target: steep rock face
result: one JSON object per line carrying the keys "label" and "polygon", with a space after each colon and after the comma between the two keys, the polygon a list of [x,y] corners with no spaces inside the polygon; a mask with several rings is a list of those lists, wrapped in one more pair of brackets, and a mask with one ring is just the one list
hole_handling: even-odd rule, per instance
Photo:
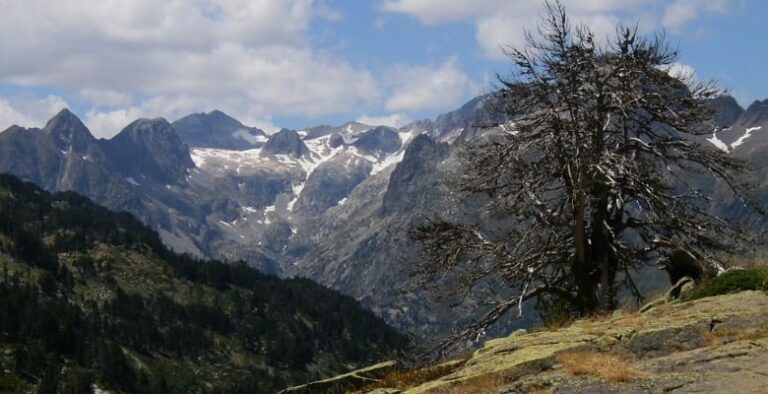
{"label": "steep rock face", "polygon": [[372,128],[372,126],[357,122],[348,122],[340,126],[321,125],[306,129],[304,139],[308,140],[323,137],[331,134],[348,135],[359,133]]}
{"label": "steep rock face", "polygon": [[739,121],[745,126],[756,126],[761,125],[768,122],[768,100],[759,101],[759,100],[751,104],[744,113]]}
{"label": "steep rock face", "polygon": [[295,130],[283,129],[269,137],[269,139],[264,146],[262,152],[267,152],[276,155],[289,155],[299,159],[310,152],[297,132]]}
{"label": "steep rock face", "polygon": [[406,213],[414,208],[427,206],[429,202],[438,200],[434,194],[440,190],[440,185],[444,179],[435,175],[440,172],[438,167],[449,153],[450,149],[447,144],[439,143],[424,135],[420,135],[413,140],[406,150],[403,161],[396,167],[391,176],[384,197],[381,209],[382,216],[393,213]]}
{"label": "steep rock face", "polygon": [[50,140],[53,146],[65,152],[84,153],[91,147],[95,140],[85,125],[73,114],[67,109],[63,109],[57,115],[50,119],[42,130]]}
{"label": "steep rock face", "polygon": [[311,216],[315,216],[344,201],[352,190],[369,176],[373,166],[368,162],[352,155],[341,155],[337,159],[324,163],[314,170],[308,177],[296,204],[296,211]]}
{"label": "steep rock face", "polygon": [[244,150],[262,146],[267,139],[266,135],[263,130],[253,127],[247,127],[237,120],[218,110],[207,113],[201,113],[188,115],[172,123],[179,136],[189,147],[198,148],[209,148],[239,150]]}
{"label": "steep rock face", "polygon": [[85,194],[97,199],[110,199],[119,200],[127,204],[135,197],[127,187],[121,177],[114,174],[114,167],[111,160],[100,144],[76,116],[65,109],[51,119],[43,129],[26,129],[15,126],[0,134],[0,172],[13,173],[27,180],[34,182],[48,190],[70,190]]}
{"label": "steep rock face", "polygon": [[709,101],[708,105],[715,110],[715,114],[713,122],[717,127],[726,128],[736,123],[745,111],[736,101],[731,95],[723,95]]}
{"label": "steep rock face", "polygon": [[158,181],[172,184],[178,182],[194,165],[190,157],[189,150],[187,146],[181,142],[173,127],[164,119],[140,119],[129,125],[113,138],[104,142],[105,149],[113,159],[117,168],[126,176],[138,178],[149,177]]}
{"label": "steep rock face", "polygon": [[395,153],[402,147],[402,142],[397,132],[392,128],[384,126],[380,126],[361,133],[356,136],[356,140],[352,144],[352,145],[364,151],[377,155]]}
{"label": "steep rock face", "polygon": [[[742,157],[753,156],[755,151],[768,144],[765,127],[768,123],[768,100],[763,101],[756,101],[748,107],[746,111],[741,111],[740,115],[723,129],[711,137],[709,141],[720,149],[730,152]],[[716,111],[715,122],[721,121],[726,125],[726,118],[729,122],[738,111],[733,105],[732,98],[725,96],[720,98],[715,107]]]}

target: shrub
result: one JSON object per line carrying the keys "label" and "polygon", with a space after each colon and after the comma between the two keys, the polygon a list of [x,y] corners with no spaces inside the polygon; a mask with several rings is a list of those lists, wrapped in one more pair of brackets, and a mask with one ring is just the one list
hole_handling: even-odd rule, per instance
{"label": "shrub", "polygon": [[752,267],[750,268],[729,271],[716,277],[705,280],[692,291],[684,295],[683,300],[688,301],[702,298],[748,290],[757,290],[768,291],[768,267]]}

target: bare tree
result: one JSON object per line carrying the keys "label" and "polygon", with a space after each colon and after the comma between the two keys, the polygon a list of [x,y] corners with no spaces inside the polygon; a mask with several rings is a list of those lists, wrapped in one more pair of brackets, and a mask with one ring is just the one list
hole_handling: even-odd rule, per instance
{"label": "bare tree", "polygon": [[588,27],[572,27],[561,3],[546,2],[547,14],[536,35],[527,34],[527,48],[506,51],[513,64],[511,76],[500,76],[495,98],[500,110],[515,121],[496,127],[496,132],[469,145],[464,158],[464,174],[459,183],[463,192],[490,196],[489,212],[514,224],[506,232],[485,234],[477,227],[434,218],[414,231],[413,236],[422,243],[426,258],[419,270],[423,283],[447,285],[452,293],[468,293],[485,283],[510,289],[503,301],[494,303],[483,317],[454,337],[454,341],[479,334],[511,309],[521,310],[524,300],[543,295],[558,297],[582,314],[614,309],[620,286],[626,286],[641,298],[633,279],[640,268],[681,253],[698,263],[705,274],[715,275],[723,269],[717,254],[736,245],[741,235],[731,222],[712,213],[711,199],[700,186],[704,180],[723,182],[738,196],[743,195],[736,180],[744,165],[707,144],[703,136],[713,133],[712,112],[705,102],[721,93],[714,83],[695,82],[692,76],[673,76],[668,72],[678,54],[666,44],[663,36],[643,37],[635,29],[619,26],[609,43],[600,44]]}

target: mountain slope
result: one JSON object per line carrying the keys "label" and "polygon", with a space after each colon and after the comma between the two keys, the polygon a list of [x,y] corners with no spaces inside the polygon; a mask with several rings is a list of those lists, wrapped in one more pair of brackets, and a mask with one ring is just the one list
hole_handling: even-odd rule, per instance
{"label": "mountain slope", "polygon": [[304,279],[282,280],[259,273],[243,264],[230,265],[214,261],[199,261],[168,251],[156,234],[126,213],[113,213],[73,193],[51,194],[11,176],[0,175],[0,333],[0,350],[0,389],[13,391],[76,392],[92,385],[115,392],[273,392],[283,386],[311,378],[326,376],[391,355],[406,345],[405,339],[369,312],[362,310],[355,301]]}
{"label": "mountain slope", "polygon": [[201,113],[188,115],[172,123],[173,128],[178,132],[179,136],[188,146],[196,148],[208,148],[238,150],[246,150],[261,146],[267,139],[264,131],[253,127],[247,127],[235,119],[220,111],[215,110],[208,113]]}

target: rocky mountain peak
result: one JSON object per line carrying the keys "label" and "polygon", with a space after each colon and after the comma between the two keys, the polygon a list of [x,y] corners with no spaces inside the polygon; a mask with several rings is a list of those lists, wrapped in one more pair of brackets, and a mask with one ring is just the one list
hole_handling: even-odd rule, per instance
{"label": "rocky mountain peak", "polygon": [[62,151],[71,151],[84,152],[87,148],[95,139],[87,128],[77,116],[65,108],[47,122],[43,130],[52,140],[54,145]]}
{"label": "rocky mountain peak", "polygon": [[716,127],[724,128],[729,127],[736,123],[745,111],[731,95],[723,95],[709,101],[707,104],[716,112],[713,121]]}
{"label": "rocky mountain peak", "polygon": [[163,118],[155,119],[140,119],[131,123],[112,139],[106,142],[106,148],[120,169],[128,175],[141,175],[153,177],[163,182],[173,183],[190,168],[195,167],[189,155],[189,149],[181,140],[172,126]]}
{"label": "rocky mountain peak", "polygon": [[186,116],[176,121],[172,124],[182,140],[191,147],[236,150],[245,150],[260,146],[266,141],[266,133],[261,129],[246,126],[234,118],[219,110],[214,110],[208,113],[197,113]]}
{"label": "rocky mountain peak", "polygon": [[278,132],[270,136],[263,149],[263,152],[267,152],[276,155],[290,155],[294,157],[299,158],[309,153],[309,150],[296,130],[283,129]]}
{"label": "rocky mountain peak", "polygon": [[402,142],[397,131],[389,127],[383,126],[379,126],[359,134],[353,145],[358,148],[373,153],[393,153],[399,150],[402,146]]}
{"label": "rocky mountain peak", "polygon": [[758,126],[764,123],[768,122],[768,99],[765,100],[753,102],[747,109],[742,118],[742,122],[746,127],[753,126]]}
{"label": "rocky mountain peak", "polygon": [[322,125],[306,129],[306,135],[303,139],[308,140],[313,139],[332,134],[346,135],[350,135],[366,131],[372,128],[372,126],[354,121],[350,121],[338,126]]}

